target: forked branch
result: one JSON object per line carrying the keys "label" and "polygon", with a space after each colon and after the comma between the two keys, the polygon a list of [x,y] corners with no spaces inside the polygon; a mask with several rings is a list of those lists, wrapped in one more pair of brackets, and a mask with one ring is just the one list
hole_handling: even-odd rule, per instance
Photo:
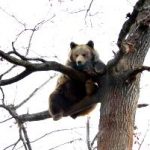
{"label": "forked branch", "polygon": [[[51,70],[58,71],[67,75],[72,79],[81,81],[82,82],[83,82],[88,78],[87,75],[69,67],[67,67],[61,64],[54,61],[46,61],[46,60],[39,63],[33,63],[31,62],[27,59],[19,59],[13,56],[12,56],[8,53],[6,53],[1,50],[0,51],[0,56],[4,59],[13,64],[24,67],[26,69],[18,75],[9,79],[4,80],[0,80],[0,85],[2,86],[16,82],[20,80],[34,72],[39,71],[47,71]],[[36,59],[29,59],[35,62],[38,60]]]}
{"label": "forked branch", "polygon": [[141,73],[146,70],[149,71],[150,71],[150,67],[146,66],[141,66],[143,67],[140,67],[126,71],[127,72],[124,72],[122,76],[123,76],[123,81],[124,79],[125,83],[130,83],[134,81],[135,81],[136,77],[139,73]]}
{"label": "forked branch", "polygon": [[135,22],[138,14],[141,9],[142,8],[145,1],[146,0],[139,0],[134,7],[133,11],[130,15],[130,13],[127,14],[128,20],[124,23],[120,32],[119,35],[118,39],[117,44],[119,48],[121,47],[122,43],[125,39],[127,35],[128,34],[131,27]]}

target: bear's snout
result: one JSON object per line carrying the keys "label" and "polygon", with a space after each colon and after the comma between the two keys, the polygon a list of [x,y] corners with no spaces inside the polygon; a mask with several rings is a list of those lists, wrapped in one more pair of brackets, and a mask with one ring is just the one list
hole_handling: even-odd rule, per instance
{"label": "bear's snout", "polygon": [[85,58],[81,55],[79,55],[76,59],[76,63],[78,66],[83,65],[87,62],[86,61]]}
{"label": "bear's snout", "polygon": [[77,65],[81,65],[83,63],[79,60],[77,63]]}

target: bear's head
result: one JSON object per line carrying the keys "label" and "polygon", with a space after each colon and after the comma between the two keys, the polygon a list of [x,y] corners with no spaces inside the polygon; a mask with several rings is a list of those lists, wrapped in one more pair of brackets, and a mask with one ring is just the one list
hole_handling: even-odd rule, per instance
{"label": "bear's head", "polygon": [[97,53],[94,49],[94,45],[93,41],[89,41],[87,44],[83,44],[79,45],[73,42],[70,43],[70,47],[71,49],[70,54],[70,58],[69,58],[71,62],[75,63],[76,67],[78,67],[78,69],[82,69],[85,66],[90,63],[92,63],[96,62],[99,58]]}

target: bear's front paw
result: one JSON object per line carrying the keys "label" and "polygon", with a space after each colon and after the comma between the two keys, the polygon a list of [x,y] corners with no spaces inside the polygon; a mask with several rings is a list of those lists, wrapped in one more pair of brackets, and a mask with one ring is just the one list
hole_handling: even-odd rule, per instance
{"label": "bear's front paw", "polygon": [[56,121],[60,120],[63,116],[63,114],[61,113],[57,114],[56,114],[52,116],[53,120]]}

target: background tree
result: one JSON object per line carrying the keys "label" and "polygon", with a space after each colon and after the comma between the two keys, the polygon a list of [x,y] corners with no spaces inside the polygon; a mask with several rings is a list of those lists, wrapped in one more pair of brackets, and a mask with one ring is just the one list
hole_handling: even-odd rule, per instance
{"label": "background tree", "polygon": [[[139,0],[136,4],[132,13],[127,14],[127,20],[122,27],[119,36],[117,43],[119,48],[118,52],[114,52],[114,59],[108,62],[107,67],[106,73],[102,76],[101,74],[97,76],[97,81],[100,87],[97,93],[92,96],[93,97],[83,99],[80,103],[76,105],[69,110],[63,115],[67,116],[75,112],[77,112],[95,103],[101,102],[99,130],[98,134],[96,135],[97,141],[97,149],[112,150],[124,150],[126,149],[131,150],[133,143],[133,131],[135,119],[135,115],[139,96],[139,89],[140,73],[146,70],[150,71],[150,68],[143,65],[144,60],[149,48],[150,44],[150,0]],[[52,70],[61,72],[66,74],[74,79],[82,80],[86,80],[86,76],[72,69],[66,67],[54,61],[49,61],[43,58],[35,58],[28,56],[30,50],[31,44],[32,39],[36,31],[43,25],[49,21],[51,21],[55,15],[52,15],[49,19],[41,21],[32,28],[27,28],[25,24],[21,22],[14,16],[6,13],[21,23],[24,28],[18,35],[16,39],[12,43],[12,51],[5,52],[4,50],[0,50],[0,54],[2,63],[8,62],[13,64],[9,69],[1,74],[1,78],[0,85],[3,86],[11,84],[21,80],[26,77],[35,72]],[[31,98],[38,89],[47,83],[47,81],[38,88],[33,91],[30,96],[17,105],[8,105],[5,100],[5,93],[3,88],[1,86],[1,92],[2,98],[0,107],[8,111],[12,118],[14,118],[19,126],[19,138],[13,145],[9,145],[15,147],[21,140],[23,144],[25,149],[32,149],[31,143],[32,143],[29,139],[28,133],[25,127],[25,122],[30,121],[36,121],[46,119],[50,117],[47,110],[38,113],[30,114],[29,113],[21,114],[17,112],[17,109],[21,107]],[[21,54],[16,46],[19,39],[25,31],[30,31],[31,33],[26,50],[26,54]],[[14,76],[10,76],[12,71],[19,67],[21,67],[18,74]],[[85,18],[86,18],[90,10],[93,0],[89,5],[88,9],[84,10],[86,13]],[[88,149],[92,149],[92,144],[88,142]],[[2,79],[9,73],[10,75],[7,79]],[[55,74],[49,78],[53,78]],[[75,140],[81,140],[80,138]],[[8,120],[2,121],[4,122]]]}

